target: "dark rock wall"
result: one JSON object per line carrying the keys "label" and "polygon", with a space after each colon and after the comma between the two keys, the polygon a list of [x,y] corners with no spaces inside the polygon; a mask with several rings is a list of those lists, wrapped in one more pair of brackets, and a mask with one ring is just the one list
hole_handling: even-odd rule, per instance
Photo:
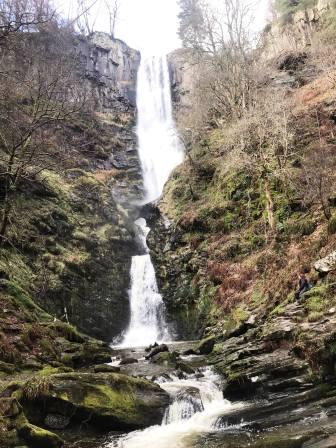
{"label": "dark rock wall", "polygon": [[83,38],[78,41],[78,51],[86,68],[86,75],[93,85],[96,92],[97,100],[97,106],[100,110],[107,111],[127,111],[136,106],[136,84],[137,72],[140,62],[140,53],[128,47],[126,43],[117,39],[112,39],[107,33],[98,32],[85,39]]}

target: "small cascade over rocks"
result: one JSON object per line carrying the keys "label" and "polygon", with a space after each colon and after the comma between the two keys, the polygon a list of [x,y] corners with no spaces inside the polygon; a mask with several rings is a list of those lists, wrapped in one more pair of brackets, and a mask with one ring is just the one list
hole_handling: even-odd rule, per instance
{"label": "small cascade over rocks", "polygon": [[230,409],[239,408],[244,405],[238,403],[233,405],[227,400],[223,398],[220,378],[214,373],[212,368],[203,368],[203,377],[198,378],[193,375],[188,375],[187,379],[182,380],[174,376],[170,380],[164,379],[158,380],[159,385],[170,394],[172,401],[166,412],[161,425],[151,427],[145,430],[133,432],[119,440],[117,445],[108,445],[107,448],[114,446],[121,448],[147,448],[153,446],[160,448],[182,448],[190,446],[190,440],[204,433],[215,432],[222,429],[219,424],[221,415]]}

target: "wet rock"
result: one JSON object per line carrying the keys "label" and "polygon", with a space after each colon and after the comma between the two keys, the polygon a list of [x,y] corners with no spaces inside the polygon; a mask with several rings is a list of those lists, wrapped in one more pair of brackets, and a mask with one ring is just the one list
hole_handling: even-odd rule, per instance
{"label": "wet rock", "polygon": [[187,374],[195,374],[195,369],[191,366],[188,364],[184,362],[177,362],[176,365],[177,368],[183,372]]}
{"label": "wet rock", "polygon": [[[43,397],[32,399],[25,398],[22,402],[24,409],[28,408],[30,413],[34,418],[33,424],[42,424],[47,420],[50,424],[50,416],[62,416],[62,422],[69,418],[68,427],[84,423],[89,426],[96,427],[108,431],[112,430],[125,431],[134,430],[161,423],[165,409],[169,402],[169,395],[157,385],[146,380],[115,373],[74,373],[49,376],[50,384],[49,391],[44,393]],[[51,424],[56,421],[52,419]]]}
{"label": "wet rock", "polygon": [[211,353],[214,347],[216,340],[216,338],[212,336],[205,339],[200,342],[196,349],[196,352],[201,355],[207,355]]}
{"label": "wet rock", "polygon": [[138,363],[138,360],[136,358],[128,357],[126,358],[124,358],[121,360],[119,365],[122,366],[122,365],[126,365]]}
{"label": "wet rock", "polygon": [[150,352],[155,348],[158,347],[159,344],[155,342],[154,344],[149,346],[145,348],[145,352],[149,353]]}
{"label": "wet rock", "polygon": [[317,261],[314,265],[314,267],[317,271],[321,273],[326,274],[336,269],[336,251],[334,251],[326,257]]}
{"label": "wet rock", "polygon": [[64,442],[56,434],[35,426],[31,424],[26,423],[20,428],[18,432],[20,436],[27,444],[31,448],[60,448],[64,446]]}
{"label": "wet rock", "polygon": [[199,389],[195,387],[189,387],[187,388],[182,390],[176,395],[175,400],[178,402],[183,402],[181,401],[187,402],[191,404],[193,409],[193,413],[199,412],[203,412],[204,408]]}
{"label": "wet rock", "polygon": [[146,357],[147,360],[152,358],[156,355],[163,352],[169,352],[169,349],[167,345],[163,344],[162,344],[153,348],[150,352]]}
{"label": "wet rock", "polygon": [[187,377],[185,373],[183,371],[179,370],[176,373],[176,375],[180,380],[187,379]]}
{"label": "wet rock", "polygon": [[186,351],[182,352],[182,356],[186,356],[197,355],[196,351],[193,349],[187,349],[189,350],[184,350]]}
{"label": "wet rock", "polygon": [[94,372],[97,373],[119,373],[120,371],[120,367],[116,366],[106,365],[108,364],[104,364],[100,365],[94,366]]}
{"label": "wet rock", "polygon": [[151,362],[157,364],[174,367],[176,363],[177,357],[175,353],[171,353],[167,351],[163,352],[158,353],[151,358]]}
{"label": "wet rock", "polygon": [[188,387],[178,392],[174,399],[173,404],[169,407],[167,412],[165,416],[165,423],[169,423],[176,418],[176,412],[178,412],[180,420],[190,419],[194,414],[198,412],[203,412],[204,408],[201,397],[200,392],[196,387]]}
{"label": "wet rock", "polygon": [[70,418],[66,416],[59,414],[48,414],[45,418],[44,423],[47,428],[55,430],[60,429],[65,429],[70,423]]}

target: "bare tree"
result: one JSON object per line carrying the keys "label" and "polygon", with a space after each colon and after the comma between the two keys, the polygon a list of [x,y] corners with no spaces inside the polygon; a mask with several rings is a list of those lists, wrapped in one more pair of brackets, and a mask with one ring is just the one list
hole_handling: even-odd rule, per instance
{"label": "bare tree", "polygon": [[0,42],[5,38],[12,33],[32,31],[36,31],[38,27],[51,21],[55,14],[55,10],[49,0],[0,0]]}
{"label": "bare tree", "polygon": [[110,34],[113,39],[115,36],[115,31],[117,22],[119,17],[121,4],[121,0],[105,0],[105,4],[109,14],[109,22]]}
{"label": "bare tree", "polygon": [[[181,0],[182,11],[180,17],[181,22],[180,33],[186,46],[192,48],[198,57],[199,70],[206,82],[203,82],[204,97],[210,98],[211,106],[207,112],[211,119],[227,117],[228,119],[239,118],[253,101],[254,81],[252,74],[254,63],[250,37],[248,33],[250,21],[252,20],[251,7],[243,0],[225,0],[217,6],[217,2],[202,0]],[[195,10],[194,14],[188,13],[188,6],[191,1]]]}
{"label": "bare tree", "polygon": [[96,18],[92,16],[93,7],[97,4],[99,0],[77,0],[77,13],[76,17],[74,21],[75,22],[80,33],[84,35],[89,35],[93,33],[95,28]]}
{"label": "bare tree", "polygon": [[37,175],[48,169],[53,168],[53,141],[51,137],[54,133],[56,126],[68,121],[83,108],[86,98],[80,82],[76,56],[72,50],[72,38],[64,30],[55,28],[51,33],[46,32],[22,33],[22,38],[15,47],[15,52],[12,47],[1,46],[2,57],[0,61],[0,207],[0,243],[6,242],[6,236],[13,212],[18,188],[25,182],[34,182]]}

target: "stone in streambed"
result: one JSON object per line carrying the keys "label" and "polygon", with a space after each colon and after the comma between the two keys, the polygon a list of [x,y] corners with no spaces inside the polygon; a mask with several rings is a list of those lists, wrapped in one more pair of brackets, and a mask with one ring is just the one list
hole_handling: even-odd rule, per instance
{"label": "stone in streambed", "polygon": [[153,348],[150,352],[146,357],[147,361],[148,360],[152,358],[156,355],[163,352],[169,352],[169,349],[167,345],[163,344],[162,344]]}
{"label": "stone in streambed", "polygon": [[182,352],[182,356],[186,356],[197,355],[197,352],[193,349],[187,349],[189,350],[184,350],[186,351]]}
{"label": "stone in streambed", "polygon": [[150,351],[159,346],[159,344],[155,342],[154,344],[149,346],[145,348],[145,352],[149,353]]}
{"label": "stone in streambed", "polygon": [[94,366],[94,369],[93,369],[95,373],[119,373],[120,371],[120,367],[116,366],[112,366],[107,364],[104,364],[100,365]]}
{"label": "stone in streambed", "polygon": [[171,353],[167,351],[166,352],[162,352],[158,353],[151,358],[151,363],[153,363],[161,365],[175,367],[176,361],[178,357],[177,353],[175,352]]}
{"label": "stone in streambed", "polygon": [[130,431],[161,423],[166,407],[169,403],[169,395],[157,385],[146,380],[115,373],[77,373],[51,375],[49,391],[45,393],[43,397],[30,400],[26,398],[22,404],[35,417],[34,424],[45,424],[50,420],[50,416],[62,416],[69,419],[69,426],[85,423],[90,426],[108,431]]}
{"label": "stone in streambed", "polygon": [[202,355],[206,355],[210,354],[213,350],[216,340],[216,338],[212,336],[205,339],[200,342],[196,349],[196,353]]}
{"label": "stone in streambed", "polygon": [[195,374],[195,372],[196,372],[194,368],[188,364],[184,362],[177,362],[176,365],[177,368],[183,372],[187,374]]}
{"label": "stone in streambed", "polygon": [[128,357],[127,358],[123,358],[120,362],[119,364],[120,366],[124,365],[128,365],[138,363],[138,360],[136,358]]}
{"label": "stone in streambed", "polygon": [[195,387],[189,387],[185,389],[184,389],[179,392],[178,393],[175,398],[177,402],[185,401],[189,402],[192,405],[193,409],[193,413],[200,412],[204,411],[204,406],[201,397],[199,389]]}

